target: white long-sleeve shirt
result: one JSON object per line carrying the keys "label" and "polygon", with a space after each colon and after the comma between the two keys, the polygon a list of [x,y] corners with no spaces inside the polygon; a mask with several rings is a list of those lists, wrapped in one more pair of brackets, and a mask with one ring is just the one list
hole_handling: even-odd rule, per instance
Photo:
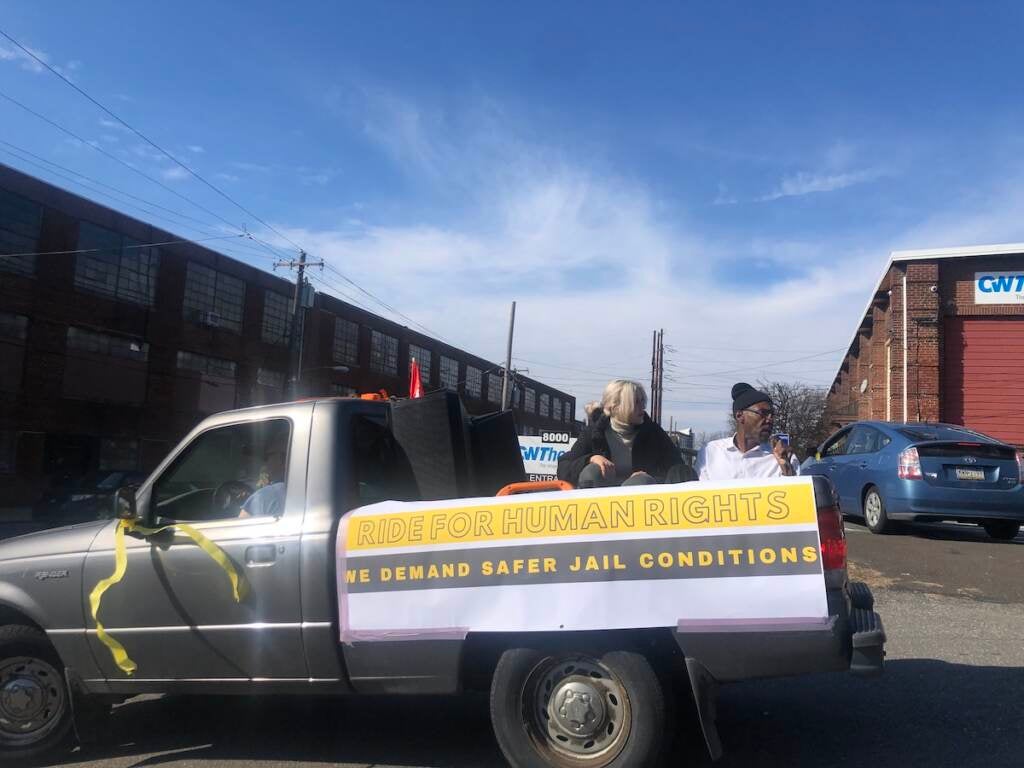
{"label": "white long-sleeve shirt", "polygon": [[[768,443],[763,443],[743,453],[737,448],[733,436],[712,441],[706,444],[699,452],[696,465],[699,480],[709,480],[713,481],[748,478],[762,478],[782,476],[782,470]],[[795,474],[800,474],[799,463],[793,460]]]}

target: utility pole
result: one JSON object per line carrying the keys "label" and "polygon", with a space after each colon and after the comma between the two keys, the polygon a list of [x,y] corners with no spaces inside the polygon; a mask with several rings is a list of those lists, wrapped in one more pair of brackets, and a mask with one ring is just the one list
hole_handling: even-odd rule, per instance
{"label": "utility pole", "polygon": [[289,335],[289,364],[287,393],[289,398],[293,400],[299,397],[301,374],[304,321],[305,313],[302,304],[305,285],[305,271],[307,266],[319,266],[323,268],[324,261],[308,262],[306,252],[300,249],[298,260],[281,261],[273,263],[275,269],[279,266],[297,269],[297,274],[293,302],[290,334]]}
{"label": "utility pole", "polygon": [[512,301],[511,308],[508,335],[506,359],[506,364],[504,370],[502,389],[502,410],[508,409],[511,397],[511,363],[515,316],[516,302]]}
{"label": "utility pole", "polygon": [[663,413],[663,394],[664,388],[663,384],[664,378],[664,329],[659,329],[658,359],[658,406],[657,421],[660,427]]}
{"label": "utility pole", "polygon": [[652,348],[652,374],[651,393],[650,414],[653,421],[661,425],[663,402],[664,342],[663,344],[664,329],[653,331]]}
{"label": "utility pole", "polygon": [[657,343],[658,345],[657,331],[652,331],[652,356],[651,361],[650,414],[652,419],[656,419],[657,391]]}

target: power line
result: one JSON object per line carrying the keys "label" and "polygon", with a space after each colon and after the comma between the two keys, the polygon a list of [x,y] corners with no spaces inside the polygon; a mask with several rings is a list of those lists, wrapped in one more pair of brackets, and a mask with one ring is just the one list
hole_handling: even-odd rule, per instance
{"label": "power line", "polygon": [[[44,172],[68,181],[94,193],[116,200],[118,204],[133,207],[152,217],[167,219],[167,215],[147,210],[142,205],[161,210],[187,221],[195,222],[201,226],[179,222],[173,222],[174,227],[183,227],[208,234],[207,230],[224,231],[218,225],[207,222],[133,194],[31,152],[23,148],[0,139],[0,143],[11,149],[0,149],[25,163],[36,166]],[[250,252],[255,255],[272,260],[281,256],[270,245],[251,234],[231,225],[253,242]],[[75,176],[130,199],[138,201],[140,205],[119,200],[111,194],[92,187],[75,177]],[[72,175],[66,175],[17,154],[22,154]],[[240,243],[235,246],[245,248],[244,244]]]}
{"label": "power line", "polygon": [[[5,31],[0,28],[0,34],[90,102],[206,186],[279,237],[300,251],[304,250],[299,244],[244,206],[126,121],[19,42]],[[98,146],[84,139],[68,129],[49,119],[6,94],[0,92],[3,97],[31,114],[126,167],[227,224],[234,229],[244,230],[148,175]],[[328,264],[328,268],[339,277],[389,311],[444,343],[455,346],[439,334],[421,323],[399,311],[333,267]],[[254,241],[269,245],[250,235]]]}
{"label": "power line", "polygon": [[307,277],[311,282],[320,284],[329,289],[339,294],[347,301],[353,305],[371,314],[376,314],[364,304],[357,299],[338,287],[337,285],[329,281],[321,275],[308,274]]}
{"label": "power line", "polygon": [[45,61],[12,37],[5,31],[0,28],[0,34],[97,107],[155,149],[160,152],[199,181],[243,212],[280,237],[294,246],[297,250],[302,250],[299,245],[216,186],[202,176],[127,122]]}
{"label": "power line", "polygon": [[[111,248],[91,248],[89,249],[80,249],[42,252],[10,253],[0,254],[0,258],[30,257],[60,255],[70,255],[92,253],[106,253],[111,252]],[[226,235],[201,239],[183,239],[121,246],[124,250],[190,243],[195,243],[244,237],[240,235]]]}
{"label": "power line", "polygon": [[94,143],[83,138],[76,133],[43,115],[0,90],[0,96],[25,111],[71,137],[86,146],[90,147],[101,154],[185,201],[221,221],[235,230],[244,231],[243,228],[159,181],[146,173]]}
{"label": "power line", "polygon": [[331,263],[326,263],[326,268],[333,273],[351,285],[389,311],[413,325],[421,329],[429,335],[451,346],[456,346],[434,331],[405,314],[396,309],[339,271]]}
{"label": "power line", "polygon": [[[73,177],[78,177],[98,186],[105,188],[125,197],[135,200],[153,208],[161,210],[186,220],[208,227],[209,223],[204,221],[137,196],[101,181],[92,178],[85,174],[52,161],[7,141],[0,139],[0,143],[9,148],[7,152],[22,161],[43,168],[39,163],[43,163],[71,175],[67,176],[50,169],[43,169],[48,172],[82,186],[86,186]],[[19,155],[25,155],[40,162],[35,163]]]}
{"label": "power line", "polygon": [[520,362],[548,367],[593,374],[598,376],[609,377],[615,377],[617,373],[593,369],[588,369],[545,362],[541,361],[531,360],[519,357],[513,358]]}
{"label": "power line", "polygon": [[776,367],[790,364],[831,354],[835,354],[846,350],[846,347],[840,348],[789,360],[766,364],[758,368],[746,367],[722,371],[706,373],[694,372],[691,376],[702,377],[709,377],[740,373],[745,373],[772,367]]}

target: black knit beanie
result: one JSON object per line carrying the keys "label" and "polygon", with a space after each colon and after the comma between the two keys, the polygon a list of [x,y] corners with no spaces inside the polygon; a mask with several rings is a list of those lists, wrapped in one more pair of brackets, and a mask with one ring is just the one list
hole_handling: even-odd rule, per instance
{"label": "black knit beanie", "polygon": [[734,414],[747,409],[754,404],[761,402],[767,402],[772,403],[772,399],[770,395],[764,392],[757,390],[748,383],[741,382],[736,384],[732,388],[731,393],[733,400],[733,407],[732,411]]}

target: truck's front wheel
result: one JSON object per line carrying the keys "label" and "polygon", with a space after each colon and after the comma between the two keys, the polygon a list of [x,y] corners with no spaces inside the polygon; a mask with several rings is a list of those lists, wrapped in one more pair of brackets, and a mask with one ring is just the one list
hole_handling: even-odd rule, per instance
{"label": "truck's front wheel", "polygon": [[505,651],[495,669],[490,696],[491,717],[497,740],[509,763],[516,768],[584,767],[589,768],[642,768],[658,765],[665,736],[665,702],[662,686],[646,657],[631,651],[613,651],[598,655],[547,652],[521,648]]}
{"label": "truck's front wheel", "polygon": [[59,745],[68,736],[71,726],[71,711],[67,688],[60,670],[60,662],[43,632],[33,627],[18,625],[0,626],[0,762],[19,762],[41,754]]}

